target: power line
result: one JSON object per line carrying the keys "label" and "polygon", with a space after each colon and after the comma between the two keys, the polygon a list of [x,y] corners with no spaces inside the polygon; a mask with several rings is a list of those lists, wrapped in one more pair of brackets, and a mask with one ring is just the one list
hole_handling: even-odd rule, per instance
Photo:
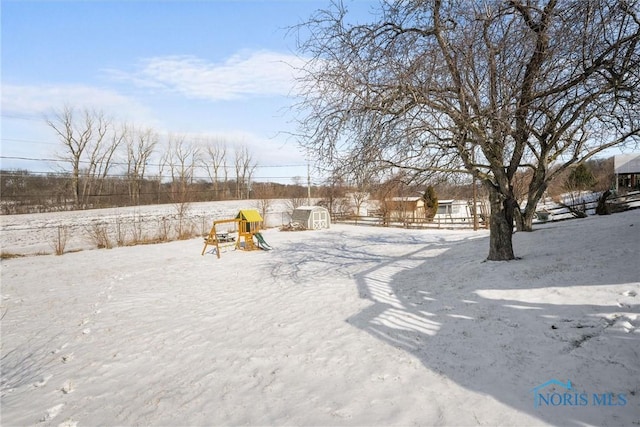
{"label": "power line", "polygon": [[59,159],[43,158],[35,158],[16,156],[0,156],[0,159],[15,160],[36,161],[42,162],[42,161],[63,162],[67,162],[64,160]]}
{"label": "power line", "polygon": [[30,121],[41,121],[43,120],[41,116],[30,115],[22,114],[14,114],[0,113],[0,117],[7,119],[16,119]]}
{"label": "power line", "polygon": [[[61,163],[69,163],[70,160],[50,158],[37,158],[17,156],[0,156],[0,159],[13,160],[33,161],[44,162],[42,161]],[[306,167],[306,164],[286,164],[284,165],[256,165],[256,168],[279,168],[302,167]],[[114,166],[127,166],[128,162],[119,162],[114,162],[109,163]],[[236,165],[229,165],[225,164],[218,167],[225,168],[228,170],[234,170]],[[158,163],[147,163],[146,167],[152,167],[169,166],[167,165],[162,165]],[[79,163],[84,164],[90,164],[93,162],[86,160],[80,160]],[[203,165],[194,165],[195,168],[205,167]]]}
{"label": "power line", "polygon": [[[48,176],[52,178],[66,179],[70,179],[71,171],[52,171],[10,170],[0,168],[0,178],[4,179],[9,178],[22,178]],[[106,177],[92,176],[81,173],[80,179],[93,179],[97,180],[106,179],[122,179],[126,180],[137,179],[150,182],[156,182],[158,178],[164,178],[164,182],[171,177],[170,173],[161,175],[149,173],[143,177],[130,175],[125,173],[110,173]],[[268,182],[272,180],[290,180],[300,175],[291,175],[266,176],[255,175],[240,177],[242,179],[253,182],[264,181]],[[211,176],[195,175],[188,179],[198,184],[205,182],[212,182]],[[236,182],[237,177],[232,172],[225,177],[220,175],[216,181],[220,183],[227,182]],[[269,165],[261,167],[259,165],[256,169],[265,168],[283,168],[304,165]],[[61,160],[49,159],[39,159],[42,160],[49,160],[61,162]],[[12,159],[22,159],[19,157],[8,157]],[[25,158],[29,161],[35,159]],[[0,156],[0,158],[6,158],[6,156]],[[314,184],[317,177],[314,177]]]}

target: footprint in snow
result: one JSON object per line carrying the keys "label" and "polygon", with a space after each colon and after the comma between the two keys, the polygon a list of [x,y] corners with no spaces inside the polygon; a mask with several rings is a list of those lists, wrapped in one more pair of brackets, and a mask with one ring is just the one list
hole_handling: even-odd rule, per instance
{"label": "footprint in snow", "polygon": [[75,387],[72,381],[71,380],[67,380],[63,385],[61,389],[61,391],[65,394],[67,394],[72,393]]}
{"label": "footprint in snow", "polygon": [[68,346],[68,343],[63,344],[59,349],[52,350],[52,354],[56,354],[58,353]]}
{"label": "footprint in snow", "polygon": [[39,381],[33,384],[34,387],[39,388],[47,384],[49,380],[53,377],[52,375],[49,375],[42,377]]}
{"label": "footprint in snow", "polygon": [[57,416],[60,412],[64,406],[64,404],[63,403],[54,406],[48,409],[45,414],[40,420],[40,422],[45,422],[51,420]]}

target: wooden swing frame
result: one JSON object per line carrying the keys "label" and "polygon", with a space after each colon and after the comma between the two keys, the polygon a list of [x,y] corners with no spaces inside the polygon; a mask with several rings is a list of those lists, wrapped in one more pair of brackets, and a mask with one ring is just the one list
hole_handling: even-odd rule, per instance
{"label": "wooden swing frame", "polygon": [[[228,236],[224,235],[216,230],[216,226],[221,224],[228,223],[236,223],[236,230],[239,229],[238,224],[241,220],[236,218],[231,219],[227,219],[219,220],[215,220],[209,233],[205,238],[204,247],[202,251],[202,255],[204,255],[206,251],[208,246],[215,246],[215,251],[218,259],[220,256],[220,249],[226,247],[236,246],[237,247],[240,241],[239,237],[232,240],[229,240]],[[233,233],[239,233],[238,230]]]}

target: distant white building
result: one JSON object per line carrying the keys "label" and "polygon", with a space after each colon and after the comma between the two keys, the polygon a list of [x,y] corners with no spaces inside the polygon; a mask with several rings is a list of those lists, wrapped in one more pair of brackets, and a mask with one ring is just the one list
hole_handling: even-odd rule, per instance
{"label": "distant white building", "polygon": [[446,220],[451,220],[455,219],[460,220],[468,220],[473,218],[472,204],[465,200],[438,200],[438,209],[433,219]]}
{"label": "distant white building", "polygon": [[626,154],[614,156],[614,171],[616,178],[616,190],[622,189],[631,190],[640,190],[640,156],[639,152],[634,154]]}

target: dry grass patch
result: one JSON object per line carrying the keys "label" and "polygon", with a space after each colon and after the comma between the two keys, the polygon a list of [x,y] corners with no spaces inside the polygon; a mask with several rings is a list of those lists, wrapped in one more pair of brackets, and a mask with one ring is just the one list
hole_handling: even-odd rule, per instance
{"label": "dry grass patch", "polygon": [[0,259],[4,260],[5,259],[10,259],[15,258],[24,257],[27,255],[10,252],[0,252]]}

